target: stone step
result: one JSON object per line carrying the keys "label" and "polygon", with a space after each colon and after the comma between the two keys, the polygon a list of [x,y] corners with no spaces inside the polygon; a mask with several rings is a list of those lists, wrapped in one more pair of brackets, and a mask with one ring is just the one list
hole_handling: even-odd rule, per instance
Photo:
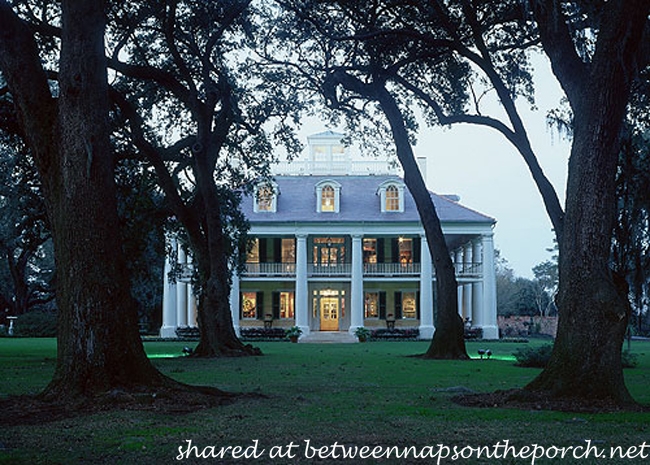
{"label": "stone step", "polygon": [[358,342],[355,336],[346,331],[313,331],[308,335],[304,335],[299,339],[299,343],[353,343]]}

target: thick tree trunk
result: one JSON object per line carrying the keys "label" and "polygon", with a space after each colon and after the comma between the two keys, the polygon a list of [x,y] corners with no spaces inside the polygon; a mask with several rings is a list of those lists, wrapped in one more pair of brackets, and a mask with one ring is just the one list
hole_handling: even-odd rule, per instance
{"label": "thick tree trunk", "polygon": [[165,377],[154,368],[145,355],[137,329],[136,307],[132,298],[119,234],[113,168],[113,157],[109,139],[106,70],[104,59],[104,1],[63,1],[61,48],[58,103],[51,97],[32,34],[4,2],[0,2],[0,64],[6,78],[39,169],[54,242],[57,271],[57,301],[59,309],[59,332],[57,365],[53,379],[44,392],[44,398],[62,402],[73,402],[113,389],[145,390],[154,387],[181,387],[181,385]]}
{"label": "thick tree trunk", "polygon": [[637,73],[635,59],[649,8],[646,2],[626,0],[608,3],[608,14],[600,31],[593,60],[581,86],[575,86],[574,69],[563,70],[560,62],[563,55],[555,48],[548,51],[555,73],[567,92],[574,111],[574,139],[569,166],[566,213],[560,249],[558,306],[559,310],[558,332],[551,359],[547,367],[526,389],[555,397],[564,397],[611,402],[622,405],[632,402],[624,382],[621,361],[621,351],[630,312],[625,280],[614,275],[610,268],[612,234],[617,210],[615,178],[620,147],[619,137],[632,82]]}
{"label": "thick tree trunk", "polygon": [[214,166],[209,160],[208,151],[209,143],[197,145],[202,150],[194,150],[197,184],[203,201],[204,219],[204,233],[207,239],[206,253],[197,255],[201,288],[201,297],[198,310],[198,319],[200,335],[200,341],[194,352],[195,356],[207,357],[261,355],[261,351],[253,346],[243,344],[235,334],[230,306],[231,272],[228,265],[229,256],[222,218],[222,208],[213,176]]}
{"label": "thick tree trunk", "polygon": [[121,248],[113,173],[113,158],[109,140],[106,71],[104,60],[104,21],[103,2],[82,2],[68,1],[63,4],[59,110],[60,151],[57,168],[41,174],[50,178],[50,217],[55,242],[59,315],[58,361],[54,378],[46,390],[46,396],[57,398],[100,392],[116,387],[129,387],[161,384],[165,378],[151,365],[144,352],[138,333],[136,306],[130,294],[128,276]]}
{"label": "thick tree trunk", "polygon": [[[436,276],[437,303],[436,328],[432,341],[424,357],[435,359],[468,359],[464,338],[464,324],[458,312],[458,288],[455,271],[438,216],[415,159],[404,123],[404,119],[396,103],[387,90],[382,88],[377,90],[377,98],[389,122],[396,146],[397,154],[405,174],[405,182],[415,201],[430,249]],[[421,309],[421,311],[432,311],[432,309]]]}

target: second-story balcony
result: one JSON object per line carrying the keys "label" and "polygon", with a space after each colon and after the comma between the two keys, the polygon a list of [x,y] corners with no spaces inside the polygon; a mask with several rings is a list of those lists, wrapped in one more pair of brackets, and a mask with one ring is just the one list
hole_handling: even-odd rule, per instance
{"label": "second-story balcony", "polygon": [[[418,277],[422,271],[419,263],[363,263],[363,277]],[[243,277],[277,278],[296,278],[296,263],[247,263]],[[350,277],[352,272],[350,263],[322,265],[309,263],[307,267],[307,273],[309,277]],[[482,263],[459,263],[454,265],[458,278],[479,278],[482,274]]]}

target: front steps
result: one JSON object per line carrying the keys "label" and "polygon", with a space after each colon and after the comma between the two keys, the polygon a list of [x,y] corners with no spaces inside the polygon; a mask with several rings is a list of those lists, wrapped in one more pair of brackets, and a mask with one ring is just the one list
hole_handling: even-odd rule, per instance
{"label": "front steps", "polygon": [[346,331],[313,331],[306,335],[300,336],[299,343],[354,343],[358,342],[357,338]]}

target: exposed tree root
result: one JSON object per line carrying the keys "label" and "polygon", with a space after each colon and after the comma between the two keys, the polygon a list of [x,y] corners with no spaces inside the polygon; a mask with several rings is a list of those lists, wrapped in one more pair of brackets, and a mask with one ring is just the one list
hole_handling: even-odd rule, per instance
{"label": "exposed tree root", "polygon": [[500,390],[490,393],[466,394],[455,396],[451,400],[457,404],[470,407],[497,408],[509,408],[529,410],[549,410],[569,412],[588,413],[627,411],[650,411],[650,406],[645,406],[635,403],[623,403],[610,399],[590,399],[575,397],[556,397],[544,392],[533,391],[524,389],[512,389],[510,390]]}
{"label": "exposed tree root", "polygon": [[115,388],[108,391],[74,398],[54,399],[49,394],[47,398],[40,396],[13,396],[0,401],[0,425],[8,425],[35,424],[56,421],[66,418],[87,415],[114,410],[143,410],[176,414],[183,414],[231,403],[239,399],[254,397],[265,397],[261,394],[247,393],[231,393],[207,386],[191,386],[172,381],[156,387],[146,386],[132,386],[128,388]]}

